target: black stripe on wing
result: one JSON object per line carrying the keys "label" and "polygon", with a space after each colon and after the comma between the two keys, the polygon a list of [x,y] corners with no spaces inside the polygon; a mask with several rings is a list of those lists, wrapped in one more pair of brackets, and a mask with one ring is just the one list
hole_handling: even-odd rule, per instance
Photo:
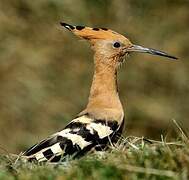
{"label": "black stripe on wing", "polygon": [[[95,141],[99,139],[98,132],[94,130],[93,129],[93,134],[86,128],[87,124],[85,123],[76,122],[72,122],[66,127],[71,129],[70,132],[72,134],[76,134],[82,137],[86,141],[95,143]],[[79,130],[78,128],[79,126]]]}
{"label": "black stripe on wing", "polygon": [[61,156],[70,155],[72,155],[78,151],[82,150],[81,149],[77,144],[72,144],[74,143],[70,140],[64,137],[60,137],[62,138],[59,138],[59,142],[57,142],[62,150],[62,152],[63,154],[57,156],[57,154],[54,154],[51,149],[51,147],[45,151],[43,152],[43,156],[44,155],[46,159],[50,160],[52,162],[56,162],[60,160]]}
{"label": "black stripe on wing", "polygon": [[101,120],[94,120],[94,123],[101,124],[109,127],[114,131],[116,131],[118,129],[118,125],[119,126],[117,121],[109,120],[103,120],[99,119]]}
{"label": "black stripe on wing", "polygon": [[65,139],[65,140],[60,142],[60,146],[64,151],[64,152],[63,156],[70,155],[72,155],[81,150],[82,149],[78,146],[80,145],[75,144],[70,140],[66,138]]}
{"label": "black stripe on wing", "polygon": [[43,152],[43,155],[47,158],[45,159],[49,159],[48,160],[55,156],[51,149],[50,148],[48,149],[47,150]]}
{"label": "black stripe on wing", "polygon": [[41,150],[53,145],[58,142],[62,140],[62,137],[60,136],[53,136],[55,137],[50,137],[47,139],[43,140],[39,143],[36,144],[30,148],[26,151],[25,151],[23,155],[28,156],[32,155],[40,151],[41,151]]}

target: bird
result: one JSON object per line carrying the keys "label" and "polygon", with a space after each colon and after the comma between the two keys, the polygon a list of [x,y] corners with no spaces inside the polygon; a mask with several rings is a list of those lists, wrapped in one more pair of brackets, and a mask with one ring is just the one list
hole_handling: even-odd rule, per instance
{"label": "bird", "polygon": [[74,118],[61,130],[53,134],[25,151],[22,156],[32,163],[33,161],[40,162],[57,162],[62,161],[67,156],[75,158],[83,156],[88,152],[94,149],[98,151],[105,150],[108,146],[116,143],[122,135],[124,127],[125,121],[123,108],[119,97],[117,79],[117,73],[120,66],[128,55],[133,52],[146,53],[153,55],[163,56],[173,60],[177,59],[177,58],[162,51],[157,50],[133,44],[128,38],[110,29],[104,28],[90,27],[78,25],[71,25],[61,21],[60,25],[78,37],[86,40],[90,43],[91,47],[94,52],[94,73],[88,101],[86,108],[82,111]]}

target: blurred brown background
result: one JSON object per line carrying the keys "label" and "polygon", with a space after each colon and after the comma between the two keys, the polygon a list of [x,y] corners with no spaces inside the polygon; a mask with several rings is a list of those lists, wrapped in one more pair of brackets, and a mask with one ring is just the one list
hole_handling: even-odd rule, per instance
{"label": "blurred brown background", "polygon": [[60,129],[85,107],[87,100],[93,72],[93,54],[88,45],[85,41],[81,41],[59,25],[60,20],[71,24],[110,28],[127,36],[133,43],[162,50],[179,57],[179,61],[172,61],[161,57],[142,54],[132,54],[119,73],[119,84],[120,94],[126,115],[126,136],[132,135],[160,139],[161,134],[168,135],[174,126],[171,119],[176,119],[187,132],[189,128],[189,50],[189,0],[160,0],[156,1],[140,0],[41,0],[34,1],[16,0],[0,1],[0,146],[11,152],[18,153],[38,141]]}

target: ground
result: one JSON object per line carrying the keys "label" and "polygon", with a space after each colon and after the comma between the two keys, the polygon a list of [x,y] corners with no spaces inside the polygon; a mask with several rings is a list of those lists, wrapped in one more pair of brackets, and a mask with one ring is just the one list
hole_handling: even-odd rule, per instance
{"label": "ground", "polygon": [[110,146],[109,150],[101,152],[92,152],[82,158],[73,160],[74,159],[66,159],[62,162],[55,164],[49,164],[47,163],[43,164],[29,163],[22,160],[19,156],[11,155],[0,155],[0,179],[13,180],[11,179],[27,180],[31,179],[36,180],[46,179],[51,180],[80,179],[78,180],[89,179],[98,179],[102,180],[111,179],[130,179],[134,180],[141,179],[149,180],[164,179],[187,180],[189,177],[189,144],[188,139],[181,129],[178,140],[167,142],[163,136],[161,141],[148,140],[143,138],[135,137],[130,137],[124,138],[114,146]]}

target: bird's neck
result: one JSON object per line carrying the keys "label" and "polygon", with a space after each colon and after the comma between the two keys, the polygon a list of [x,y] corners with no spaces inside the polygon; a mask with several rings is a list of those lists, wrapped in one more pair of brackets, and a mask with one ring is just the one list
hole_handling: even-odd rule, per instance
{"label": "bird's neck", "polygon": [[114,107],[116,102],[119,101],[118,91],[117,82],[117,71],[111,68],[103,67],[103,65],[100,67],[95,67],[95,69],[92,84],[89,97],[89,102],[88,106],[94,105],[96,103],[103,108]]}
{"label": "bird's neck", "polygon": [[89,97],[89,100],[87,106],[86,111],[92,114],[97,118],[111,119],[114,120],[121,121],[123,117],[123,111],[121,103],[119,97],[118,93],[117,80],[117,71],[115,66],[111,65],[106,65],[108,64],[103,62],[108,62],[109,59],[100,59],[100,62],[98,58],[99,57],[95,57],[95,67],[93,79]]}

